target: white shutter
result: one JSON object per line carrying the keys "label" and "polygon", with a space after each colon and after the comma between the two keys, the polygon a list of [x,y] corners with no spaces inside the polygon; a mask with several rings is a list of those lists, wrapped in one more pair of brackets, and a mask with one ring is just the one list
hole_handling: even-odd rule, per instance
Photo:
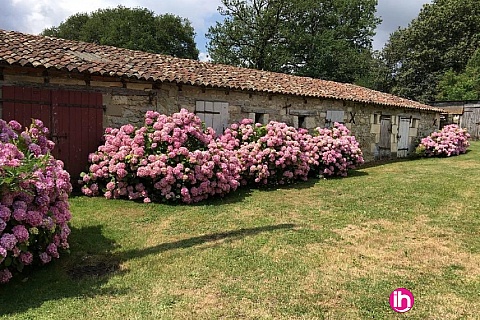
{"label": "white shutter", "polygon": [[332,122],[332,124],[335,122],[344,123],[344,111],[337,111],[329,110],[328,109],[326,118]]}
{"label": "white shutter", "polygon": [[207,127],[212,127],[213,129],[213,119],[214,103],[209,101],[206,101],[205,104],[205,123]]}
{"label": "white shutter", "polygon": [[202,122],[205,122],[205,113],[204,115],[205,107],[205,102],[203,101],[196,101],[196,115],[200,118]]}

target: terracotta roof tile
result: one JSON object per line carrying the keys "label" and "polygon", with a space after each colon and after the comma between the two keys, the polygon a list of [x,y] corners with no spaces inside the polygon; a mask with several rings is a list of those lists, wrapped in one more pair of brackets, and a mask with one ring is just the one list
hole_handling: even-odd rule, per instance
{"label": "terracotta roof tile", "polygon": [[417,102],[350,84],[339,83],[330,81],[230,66],[177,58],[164,55],[149,53],[62,39],[24,34],[17,32],[0,30],[0,64],[40,67],[61,70],[78,71],[84,73],[125,77],[139,80],[154,81],[167,81],[182,84],[198,85],[202,86],[286,94],[308,97],[318,97],[402,107],[422,110],[439,111],[439,109]]}

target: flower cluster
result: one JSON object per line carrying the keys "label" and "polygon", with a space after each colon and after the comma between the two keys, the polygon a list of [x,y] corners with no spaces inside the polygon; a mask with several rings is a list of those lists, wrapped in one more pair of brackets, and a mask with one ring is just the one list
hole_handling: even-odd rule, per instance
{"label": "flower cluster", "polygon": [[345,125],[339,123],[335,123],[332,129],[326,128],[316,128],[313,136],[306,134],[303,135],[305,149],[309,160],[310,172],[311,175],[327,177],[336,176],[347,176],[348,170],[353,169],[364,163],[363,155],[358,143]]}
{"label": "flower cluster", "polygon": [[53,142],[47,139],[48,130],[40,120],[34,120],[30,127],[21,132],[22,128],[18,122],[14,121],[7,123],[0,118],[0,283],[5,283],[9,281],[15,271],[21,272],[25,266],[36,263],[45,264],[59,257],[59,249],[68,249],[68,238],[70,230],[67,224],[71,217],[68,201],[68,196],[71,191],[70,176],[63,168],[63,163],[53,158],[50,153],[54,146]]}
{"label": "flower cluster", "polygon": [[307,154],[304,152],[299,133],[296,129],[283,123],[271,121],[268,125],[255,124],[249,119],[244,119],[240,123],[231,125],[219,139],[222,142],[231,150],[235,150],[240,161],[242,177],[242,184],[269,185],[287,184],[297,180],[307,180],[309,169]]}
{"label": "flower cluster", "polygon": [[416,150],[417,154],[428,157],[446,157],[458,155],[462,153],[465,153],[470,144],[469,142],[470,136],[466,129],[461,129],[458,125],[452,124],[444,127],[439,131],[434,132],[429,136],[422,139]]}
{"label": "flower cluster", "polygon": [[143,199],[144,202],[163,201],[191,203],[200,201],[214,195],[222,196],[237,189],[240,184],[249,184],[258,186],[287,184],[299,180],[306,180],[309,174],[320,176],[346,175],[348,170],[364,162],[357,142],[345,126],[338,124],[332,129],[317,129],[317,134],[313,136],[303,129],[298,130],[283,123],[273,121],[266,125],[254,124],[252,120],[246,119],[231,125],[221,136],[216,137],[212,128],[205,128],[199,117],[183,109],[178,113],[168,116],[151,111],[146,112],[144,126],[136,128],[131,125],[125,125],[117,129],[107,128],[105,134],[105,143],[89,156],[89,170],[81,175],[82,190],[85,195],[94,196],[102,194],[107,198]]}
{"label": "flower cluster", "polygon": [[214,195],[224,195],[236,189],[239,184],[239,167],[235,152],[228,149],[219,141],[215,141],[215,133],[212,128],[204,129],[201,120],[194,114],[183,109],[169,117],[149,110],[145,116],[145,125],[138,129],[129,124],[117,129],[108,128],[105,133],[105,144],[99,147],[97,152],[90,154],[89,159],[90,164],[88,173],[82,173],[81,180],[83,194],[93,196],[103,193],[106,198],[114,198],[141,199],[145,202],[156,201],[181,201],[187,203],[197,202]]}

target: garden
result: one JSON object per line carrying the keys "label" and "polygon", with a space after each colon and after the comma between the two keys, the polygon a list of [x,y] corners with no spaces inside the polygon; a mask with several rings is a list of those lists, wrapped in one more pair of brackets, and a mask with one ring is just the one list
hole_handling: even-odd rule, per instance
{"label": "garden", "polygon": [[353,169],[362,163],[361,152],[355,140],[344,126],[318,130],[312,135],[277,122],[264,126],[245,121],[231,126],[220,138],[186,112],[169,117],[154,113],[147,114],[145,126],[140,128],[128,126],[106,131],[105,144],[90,156],[91,166],[82,178],[86,195],[103,197],[68,196],[71,186],[61,164],[48,154],[53,146],[45,137],[47,130],[37,121],[23,133],[16,123],[2,124],[2,165],[2,235],[0,239],[2,280],[0,287],[0,317],[17,319],[32,318],[150,318],[175,319],[250,318],[281,319],[336,318],[349,319],[394,317],[387,300],[391,291],[399,287],[409,288],[415,296],[415,306],[407,315],[419,319],[473,318],[478,307],[480,247],[478,239],[478,173],[480,144],[473,142],[468,151],[468,134],[457,127],[449,127],[422,140],[417,152],[427,157]]}

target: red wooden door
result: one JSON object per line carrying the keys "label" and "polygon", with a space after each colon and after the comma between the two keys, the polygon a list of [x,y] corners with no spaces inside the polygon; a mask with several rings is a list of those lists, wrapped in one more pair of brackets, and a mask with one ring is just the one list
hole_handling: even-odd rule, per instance
{"label": "red wooden door", "polygon": [[49,128],[51,127],[51,101],[50,90],[32,88],[24,87],[4,86],[2,91],[3,101],[2,118],[7,121],[15,120],[22,124],[25,127],[30,126],[32,118],[42,120],[45,126]]}
{"label": "red wooden door", "polygon": [[75,186],[81,172],[86,170],[88,163],[88,154],[95,151],[101,140],[103,132],[103,116],[102,97],[101,93],[96,92],[65,90],[40,89],[15,86],[3,86],[3,106],[2,111],[4,120],[8,121],[13,119],[18,121],[25,127],[30,125],[32,118],[39,119],[50,129],[50,137],[56,145],[52,153],[56,158],[64,161],[65,169],[71,174],[71,180]]}

